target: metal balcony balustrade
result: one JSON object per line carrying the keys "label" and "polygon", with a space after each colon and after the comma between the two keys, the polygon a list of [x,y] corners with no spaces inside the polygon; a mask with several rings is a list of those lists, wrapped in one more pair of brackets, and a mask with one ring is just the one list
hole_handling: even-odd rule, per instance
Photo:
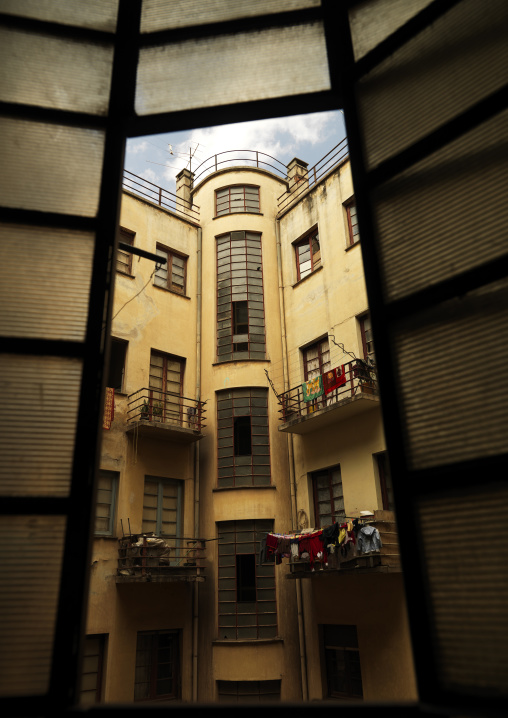
{"label": "metal balcony balustrade", "polygon": [[157,582],[192,582],[205,580],[202,574],[205,557],[205,540],[181,537],[158,537],[153,534],[133,534],[119,538],[118,563],[116,583]]}
{"label": "metal balcony balustrade", "polygon": [[208,175],[226,167],[245,166],[252,166],[270,171],[280,176],[284,179],[287,179],[287,167],[280,161],[266,153],[254,150],[229,150],[214,155],[204,160],[195,168],[193,176],[194,185]]}
{"label": "metal balcony balustrade", "polygon": [[122,188],[155,203],[162,207],[178,213],[196,222],[199,222],[199,207],[178,196],[172,192],[141,177],[127,170],[124,170]]}
{"label": "metal balcony balustrade", "polygon": [[[281,425],[278,429],[296,433],[306,433],[312,429],[310,423],[305,430],[299,425],[311,419],[316,428],[323,423],[323,418],[319,423],[316,419],[342,406],[349,405],[359,399],[364,399],[377,402],[378,389],[376,372],[374,366],[366,361],[360,359],[356,359],[344,364],[345,383],[328,393],[310,401],[305,401],[302,384],[296,386],[278,396],[280,407],[279,412]],[[357,407],[354,412],[361,410]]]}
{"label": "metal balcony balustrade", "polygon": [[129,431],[134,428],[142,434],[156,436],[157,432],[162,439],[165,433],[170,440],[179,439],[184,442],[194,441],[202,437],[201,430],[205,427],[204,420],[206,402],[199,401],[170,392],[147,388],[142,388],[128,396],[127,422]]}

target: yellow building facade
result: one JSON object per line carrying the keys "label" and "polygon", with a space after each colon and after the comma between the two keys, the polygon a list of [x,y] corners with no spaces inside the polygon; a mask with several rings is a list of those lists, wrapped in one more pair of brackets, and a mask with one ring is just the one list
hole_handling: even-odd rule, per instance
{"label": "yellow building facade", "polygon": [[[114,415],[105,414],[83,682],[83,701],[291,701],[362,697],[366,700],[413,700],[416,690],[383,431],[349,163],[345,156],[319,175],[309,173],[306,163],[295,158],[283,173],[241,162],[194,177],[185,169],[178,178],[176,203],[168,207],[161,196],[126,189],[123,194],[120,241],[153,257],[136,255],[119,246],[108,386],[114,389]],[[336,545],[333,559],[312,564],[300,555],[262,562],[258,553],[267,534],[312,536],[312,529],[356,521],[355,530],[370,525],[382,538],[381,550],[368,554]],[[335,388],[306,401],[304,390],[334,369]]]}

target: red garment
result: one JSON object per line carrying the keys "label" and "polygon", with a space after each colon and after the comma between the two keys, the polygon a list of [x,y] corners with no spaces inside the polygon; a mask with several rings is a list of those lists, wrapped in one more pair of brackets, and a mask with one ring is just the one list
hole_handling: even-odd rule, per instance
{"label": "red garment", "polygon": [[337,388],[345,385],[346,382],[345,368],[343,364],[339,370],[339,368],[335,368],[327,372],[322,375],[323,381],[324,393],[327,394]]}
{"label": "red garment", "polygon": [[304,537],[300,537],[299,544],[299,551],[300,555],[305,552],[309,552],[309,561],[312,569],[314,565],[314,561],[316,558],[318,553],[323,552],[323,558],[325,558],[323,543],[320,538],[322,531],[322,530]]}

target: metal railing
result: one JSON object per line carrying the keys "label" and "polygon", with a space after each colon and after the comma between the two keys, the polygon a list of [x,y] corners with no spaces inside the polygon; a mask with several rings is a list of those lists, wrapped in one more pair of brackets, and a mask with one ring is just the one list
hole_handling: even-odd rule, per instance
{"label": "metal railing", "polygon": [[337,145],[312,167],[307,170],[306,176],[302,178],[297,187],[291,191],[287,191],[278,197],[278,207],[279,213],[284,211],[308,189],[314,186],[330,171],[347,159],[349,155],[347,137]]}
{"label": "metal railing", "polygon": [[199,573],[203,567],[205,558],[205,541],[201,539],[194,539],[182,537],[158,537],[151,533],[125,536],[119,540],[118,567],[117,572],[119,576],[127,577],[170,576],[180,570],[186,574]]}
{"label": "metal railing", "polygon": [[157,204],[162,207],[169,209],[185,216],[195,221],[199,221],[199,207],[179,197],[175,194],[127,170],[124,169],[122,187]]}
{"label": "metal railing", "polygon": [[129,423],[141,421],[171,425],[200,432],[205,426],[204,422],[205,406],[206,402],[199,401],[170,392],[147,388],[142,388],[128,396],[128,404],[127,419]]}
{"label": "metal railing", "polygon": [[[222,165],[236,166],[240,163],[249,163],[256,167],[264,169],[268,168],[273,171],[284,179],[287,179],[287,167],[280,161],[268,154],[263,152],[252,150],[229,150],[214,155],[206,159],[197,166],[194,172],[194,187],[200,177],[203,178],[206,174],[218,171]],[[234,153],[241,156],[229,157],[225,157]]]}
{"label": "metal railing", "polygon": [[310,401],[305,401],[302,385],[296,386],[278,396],[281,407],[279,410],[281,423],[285,423],[292,420],[305,418],[342,400],[362,394],[378,394],[376,369],[366,361],[360,359],[356,359],[344,365],[345,382],[330,392]]}

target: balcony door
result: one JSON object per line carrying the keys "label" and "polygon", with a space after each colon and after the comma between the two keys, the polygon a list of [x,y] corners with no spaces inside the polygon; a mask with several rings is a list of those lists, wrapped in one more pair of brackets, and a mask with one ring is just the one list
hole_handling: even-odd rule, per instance
{"label": "balcony door", "polygon": [[[323,374],[331,368],[329,343],[328,339],[323,339],[303,349],[304,380],[306,382]],[[326,400],[323,394],[323,396],[309,403],[307,409],[309,413],[311,413],[326,406]]]}
{"label": "balcony door", "polygon": [[182,425],[182,401],[183,379],[185,360],[181,358],[152,350],[151,354],[149,379],[150,413],[152,420],[177,425]]}

